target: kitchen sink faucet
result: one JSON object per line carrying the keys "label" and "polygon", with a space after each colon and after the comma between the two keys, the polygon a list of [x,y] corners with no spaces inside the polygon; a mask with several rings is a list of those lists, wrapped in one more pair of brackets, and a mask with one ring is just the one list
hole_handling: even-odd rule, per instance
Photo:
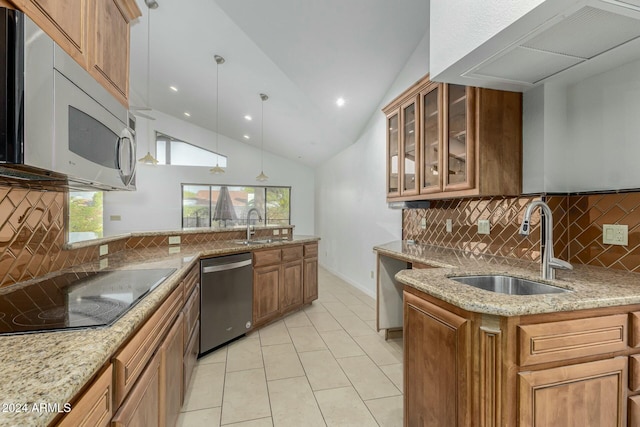
{"label": "kitchen sink faucet", "polygon": [[256,208],[252,208],[248,211],[247,216],[247,231],[246,240],[249,241],[251,240],[251,236],[256,233],[255,232],[255,231],[251,229],[251,224],[250,222],[251,214],[255,212],[257,216],[259,221],[263,221],[259,212]]}
{"label": "kitchen sink faucet", "polygon": [[555,269],[563,269],[572,270],[573,266],[567,262],[554,257],[553,240],[553,221],[551,209],[544,201],[533,201],[527,206],[519,232],[522,236],[528,236],[530,232],[530,221],[532,212],[536,207],[540,207],[541,213],[542,230],[544,233],[544,251],[542,255],[542,262],[541,273],[542,279],[552,280],[555,279]]}

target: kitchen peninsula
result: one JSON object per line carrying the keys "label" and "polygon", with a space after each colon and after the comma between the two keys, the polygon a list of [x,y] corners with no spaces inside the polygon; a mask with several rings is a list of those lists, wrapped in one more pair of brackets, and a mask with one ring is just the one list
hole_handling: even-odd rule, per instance
{"label": "kitchen peninsula", "polygon": [[508,295],[485,291],[453,281],[450,277],[477,275],[506,275],[539,281],[539,263],[466,252],[400,241],[374,247],[380,257],[388,257],[405,262],[434,267],[402,270],[395,277],[402,287],[405,349],[405,422],[409,425],[425,420],[436,425],[466,426],[475,425],[515,426],[544,425],[547,416],[564,425],[627,425],[638,426],[640,340],[640,277],[636,274],[576,264],[575,270],[558,272],[558,280],[545,282],[571,291],[563,294]]}
{"label": "kitchen peninsula", "polygon": [[[135,393],[137,385],[127,385],[121,396],[118,391],[118,356],[149,326],[147,320],[161,313],[171,313],[160,318],[158,324],[167,325],[164,331],[148,333],[149,337],[158,334],[157,343],[165,334],[164,343],[170,342],[172,331],[180,332],[180,339],[175,341],[181,357],[183,346],[187,347],[187,329],[193,329],[193,323],[189,321],[189,296],[199,289],[199,259],[243,252],[257,252],[299,247],[317,248],[318,237],[287,235],[285,239],[247,246],[239,243],[236,230],[193,230],[170,232],[148,232],[115,237],[69,245],[70,251],[106,244],[124,249],[100,257],[94,261],[72,267],[67,271],[86,271],[173,268],[177,270],[111,326],[63,332],[35,333],[0,337],[0,370],[3,376],[0,392],[3,403],[12,404],[17,410],[0,413],[0,425],[56,425],[61,421],[77,425],[78,419],[71,415],[89,416],[97,411],[75,414],[72,409],[80,404],[79,397],[89,395],[90,385],[99,382],[113,367],[114,383],[107,381],[108,395],[104,400],[96,399],[108,406],[98,408],[107,412],[99,418],[101,425],[109,422],[114,414],[120,420],[129,414],[116,411],[124,398],[121,410]],[[159,357],[154,356],[152,347],[146,356],[134,356],[135,363],[151,366]],[[257,227],[256,237],[273,236],[273,227]],[[193,367],[192,353],[186,352],[184,370],[187,375]],[[170,236],[181,236],[182,244],[167,245]],[[48,404],[48,410],[32,412],[33,404]],[[315,277],[307,277],[307,286],[317,284],[317,267]],[[64,419],[65,404],[71,404],[72,412]],[[185,333],[176,325],[181,325],[184,318]],[[110,396],[115,385],[115,397],[113,403]],[[146,341],[138,347],[143,351],[147,346]],[[178,392],[187,386],[180,383],[177,388]],[[291,234],[293,226],[283,227]],[[16,286],[28,286],[33,280]],[[304,283],[298,282],[302,294]],[[303,259],[311,263],[315,258],[307,258]],[[166,333],[172,322],[175,326]],[[26,413],[18,409],[28,407]],[[197,323],[199,306],[195,318]]]}

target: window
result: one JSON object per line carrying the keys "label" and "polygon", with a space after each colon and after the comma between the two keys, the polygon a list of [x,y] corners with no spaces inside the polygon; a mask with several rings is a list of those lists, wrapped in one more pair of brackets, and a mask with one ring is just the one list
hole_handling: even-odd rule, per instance
{"label": "window", "polygon": [[160,164],[190,166],[200,166],[212,167],[217,164],[223,168],[227,166],[227,157],[194,145],[157,132],[156,133],[156,158]]}
{"label": "window", "polygon": [[[182,226],[186,228],[201,227],[228,227],[247,224],[247,214],[252,207],[257,209],[265,225],[290,225],[290,201],[291,187],[219,186],[188,184],[182,184]],[[253,221],[256,216],[252,216]]]}
{"label": "window", "polygon": [[69,208],[68,227],[69,231],[68,242],[71,243],[81,241],[94,239],[103,237],[103,193],[99,191],[88,192],[69,192]]}

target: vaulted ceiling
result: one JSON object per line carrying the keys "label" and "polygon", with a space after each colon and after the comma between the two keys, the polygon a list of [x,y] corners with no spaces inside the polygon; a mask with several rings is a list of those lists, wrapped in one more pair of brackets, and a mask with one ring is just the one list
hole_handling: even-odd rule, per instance
{"label": "vaulted ceiling", "polygon": [[[214,54],[223,56],[227,61],[219,67],[219,132],[227,137],[260,147],[261,102],[259,94],[266,93],[270,99],[264,103],[264,150],[313,166],[329,158],[356,141],[392,83],[428,29],[428,0],[190,0],[186,2],[173,0],[158,0],[159,8],[150,11],[150,65],[149,94],[147,103],[147,21],[149,12],[143,0],[136,0],[143,14],[131,27],[131,87],[134,104],[143,104],[211,130],[216,131],[215,96],[216,66]],[[335,100],[344,97],[345,105],[338,108]],[[246,121],[245,114],[252,116],[253,121]]]}

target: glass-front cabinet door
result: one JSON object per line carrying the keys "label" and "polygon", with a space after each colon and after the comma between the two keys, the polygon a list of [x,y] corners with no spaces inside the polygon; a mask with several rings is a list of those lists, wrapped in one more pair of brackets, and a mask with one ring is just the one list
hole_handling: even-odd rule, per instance
{"label": "glass-front cabinet door", "polygon": [[399,117],[399,111],[397,110],[387,115],[387,151],[388,155],[387,160],[387,197],[399,196],[399,166],[400,140]]}
{"label": "glass-front cabinet door", "polygon": [[443,155],[444,191],[452,191],[473,188],[475,179],[474,164],[475,160],[474,141],[474,92],[472,87],[450,84],[444,86],[444,102],[446,110],[444,151]]}
{"label": "glass-front cabinet door", "polygon": [[442,160],[441,156],[442,128],[442,113],[441,85],[432,82],[420,95],[421,109],[422,112],[421,131],[422,144],[421,149],[421,168],[420,193],[424,194],[428,193],[439,192],[442,188],[442,179],[441,168]]}
{"label": "glass-front cabinet door", "polygon": [[401,122],[402,126],[400,147],[401,151],[400,163],[401,165],[401,195],[414,195],[418,193],[418,175],[417,171],[418,163],[418,126],[417,103],[414,96],[414,100],[401,106]]}

